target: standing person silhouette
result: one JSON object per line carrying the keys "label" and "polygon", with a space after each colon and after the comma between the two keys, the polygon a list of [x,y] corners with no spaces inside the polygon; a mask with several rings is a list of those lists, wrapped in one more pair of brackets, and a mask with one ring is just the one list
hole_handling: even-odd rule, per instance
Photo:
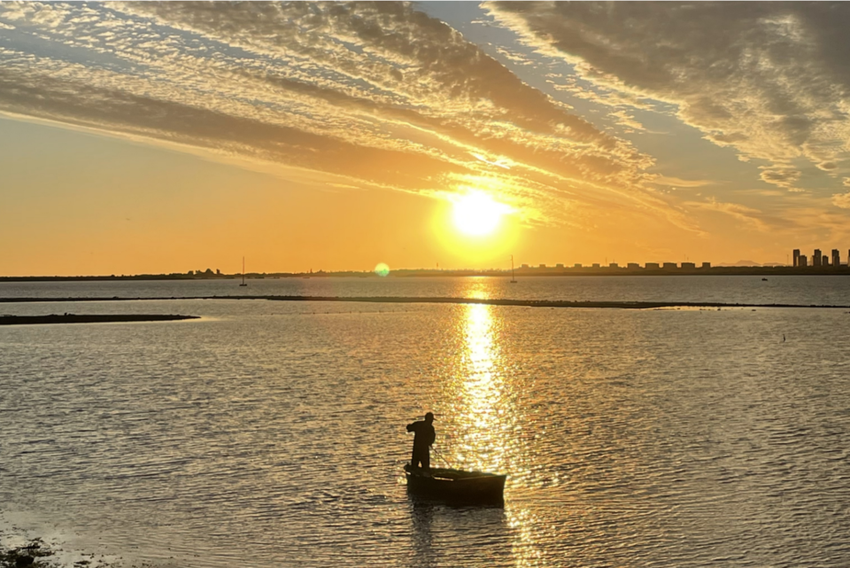
{"label": "standing person silhouette", "polygon": [[407,432],[415,432],[411,462],[411,467],[415,468],[420,467],[426,471],[430,469],[430,453],[429,448],[434,443],[436,435],[433,425],[434,417],[433,413],[427,411],[423,421],[417,421],[407,425]]}

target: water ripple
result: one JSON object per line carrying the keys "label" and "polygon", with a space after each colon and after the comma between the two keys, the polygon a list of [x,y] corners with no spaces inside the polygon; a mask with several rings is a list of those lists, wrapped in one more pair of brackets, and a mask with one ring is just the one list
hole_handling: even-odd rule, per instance
{"label": "water ripple", "polygon": [[[846,566],[850,528],[850,392],[845,374],[850,321],[845,314],[811,310],[648,311],[542,310],[479,305],[391,306],[340,304],[317,306],[228,301],[148,304],[144,307],[210,316],[199,322],[12,328],[0,329],[3,376],[0,397],[0,509],[31,529],[76,534],[71,545],[166,567],[371,565],[376,566]],[[427,410],[436,412],[438,433],[434,461],[509,473],[504,509],[455,508],[409,501],[400,473],[411,448],[404,426]]]}

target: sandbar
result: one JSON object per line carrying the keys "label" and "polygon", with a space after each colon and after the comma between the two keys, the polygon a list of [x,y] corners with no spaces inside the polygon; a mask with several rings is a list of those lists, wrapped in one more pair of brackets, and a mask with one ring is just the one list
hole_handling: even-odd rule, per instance
{"label": "sandbar", "polygon": [[67,313],[60,315],[55,314],[34,316],[20,316],[8,315],[0,316],[0,326],[5,325],[57,324],[81,323],[139,322],[168,321],[195,319],[199,319],[199,316],[160,314],[149,315],[135,314],[80,315]]}

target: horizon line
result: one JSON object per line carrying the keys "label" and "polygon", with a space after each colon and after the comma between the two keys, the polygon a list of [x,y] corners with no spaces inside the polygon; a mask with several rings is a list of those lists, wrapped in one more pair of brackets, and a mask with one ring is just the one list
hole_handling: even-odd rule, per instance
{"label": "horizon line", "polygon": [[[541,276],[625,275],[721,275],[726,274],[823,275],[850,274],[850,267],[845,264],[838,265],[795,267],[789,264],[753,265],[710,265],[702,266],[691,263],[646,263],[650,266],[620,266],[616,265],[574,266],[549,265],[523,266],[512,271],[518,276],[530,277]],[[457,269],[435,268],[402,268],[392,270],[387,274],[379,274],[372,270],[344,270],[297,272],[247,272],[243,275],[248,279],[257,279],[350,277],[375,278],[421,276],[510,276],[512,270],[500,268],[463,268]],[[0,282],[68,280],[226,280],[242,278],[243,272],[232,273],[188,271],[184,273],[151,273],[96,275],[12,275],[0,276]]]}

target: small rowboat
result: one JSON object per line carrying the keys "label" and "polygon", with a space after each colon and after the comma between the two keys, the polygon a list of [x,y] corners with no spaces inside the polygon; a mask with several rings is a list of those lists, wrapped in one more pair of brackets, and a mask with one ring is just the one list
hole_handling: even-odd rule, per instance
{"label": "small rowboat", "polygon": [[455,504],[482,505],[500,505],[504,504],[503,495],[504,487],[507,475],[442,468],[432,468],[428,471],[418,468],[413,468],[407,463],[404,467],[406,473],[408,492],[413,496],[421,498]]}

